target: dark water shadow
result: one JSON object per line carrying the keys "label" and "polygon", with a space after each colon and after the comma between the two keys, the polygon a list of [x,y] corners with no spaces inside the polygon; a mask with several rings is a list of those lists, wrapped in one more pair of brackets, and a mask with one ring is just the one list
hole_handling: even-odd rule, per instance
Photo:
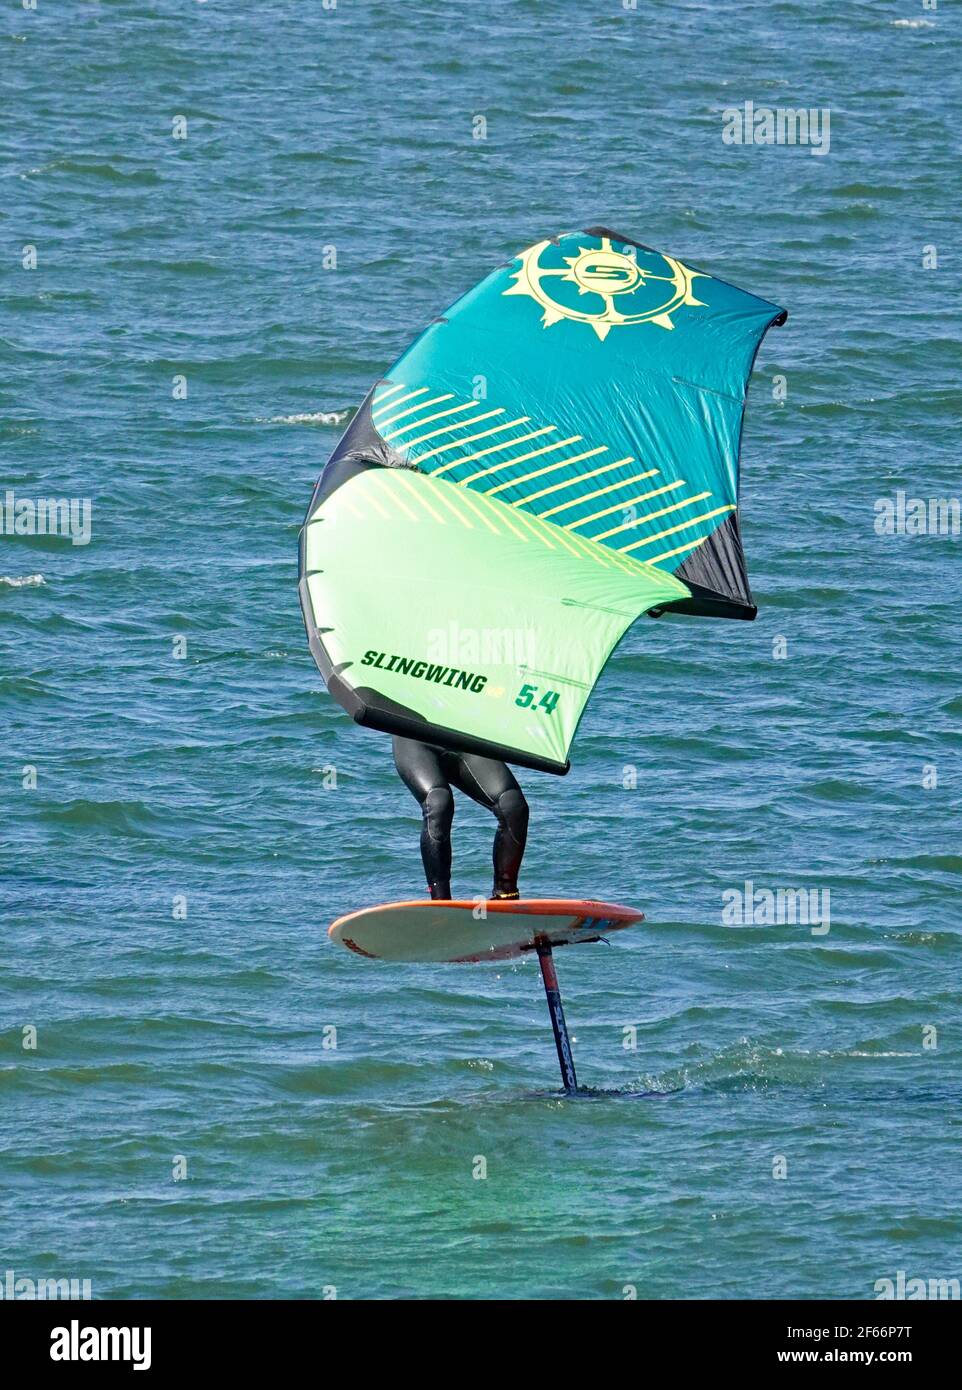
{"label": "dark water shadow", "polygon": [[682,1094],[683,1088],[666,1091],[658,1091],[646,1090],[629,1087],[618,1088],[580,1087],[571,1093],[561,1089],[533,1091],[524,1093],[524,1099],[539,1100],[551,1099],[577,1101],[608,1100],[667,1100]]}

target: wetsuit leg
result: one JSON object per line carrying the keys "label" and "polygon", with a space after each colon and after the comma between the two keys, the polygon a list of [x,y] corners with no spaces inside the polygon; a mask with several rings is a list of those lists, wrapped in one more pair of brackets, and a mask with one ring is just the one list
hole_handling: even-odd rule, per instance
{"label": "wetsuit leg", "polygon": [[493,850],[494,878],[494,896],[512,896],[518,893],[518,876],[525,847],[529,815],[527,803],[519,785],[510,770],[503,762],[471,754],[444,755],[445,770],[450,781],[474,800],[494,813],[498,821]]}
{"label": "wetsuit leg", "polygon": [[399,775],[421,806],[423,820],[420,841],[421,854],[431,899],[451,899],[450,883],[452,855],[450,835],[454,812],[454,799],[437,749],[414,740],[394,736],[393,745],[395,764]]}

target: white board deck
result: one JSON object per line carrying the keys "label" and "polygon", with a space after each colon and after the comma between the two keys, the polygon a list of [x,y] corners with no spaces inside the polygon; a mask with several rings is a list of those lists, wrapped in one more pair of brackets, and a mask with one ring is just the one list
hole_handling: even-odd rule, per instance
{"label": "white board deck", "polygon": [[541,941],[556,946],[596,940],[610,932],[620,930],[643,920],[643,913],[634,908],[590,900],[544,899],[436,902],[421,900],[379,905],[341,917],[328,928],[331,940],[364,957],[400,962],[426,962],[471,963],[517,957],[536,948]]}

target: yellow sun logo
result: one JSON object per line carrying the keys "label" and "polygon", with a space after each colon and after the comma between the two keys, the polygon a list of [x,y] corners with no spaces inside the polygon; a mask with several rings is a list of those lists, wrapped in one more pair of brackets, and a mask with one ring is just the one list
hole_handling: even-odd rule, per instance
{"label": "yellow sun logo", "polygon": [[[515,281],[503,294],[531,296],[543,309],[543,324],[546,328],[563,319],[589,324],[602,342],[613,327],[649,322],[669,330],[675,328],[671,315],[683,306],[701,306],[705,303],[692,295],[691,282],[696,278],[708,278],[668,256],[651,253],[664,263],[667,274],[660,274],[639,264],[635,256],[614,250],[609,237],[603,237],[599,248],[579,248],[577,256],[563,257],[566,268],[545,268],[540,265],[541,254],[553,243],[546,240],[520,254],[521,268],[512,276]],[[593,313],[577,309],[552,298],[542,282],[552,278],[577,285],[579,295],[596,295],[602,300],[603,309]],[[640,302],[626,299],[639,291],[649,291]],[[645,298],[655,301],[642,308]]]}

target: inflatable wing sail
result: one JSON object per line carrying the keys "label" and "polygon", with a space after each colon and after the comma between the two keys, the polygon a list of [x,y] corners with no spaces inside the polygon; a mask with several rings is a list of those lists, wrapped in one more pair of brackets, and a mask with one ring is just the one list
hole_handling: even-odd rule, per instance
{"label": "inflatable wing sail", "polygon": [[569,749],[586,702],[614,646],[640,614],[668,609],[702,616],[755,617],[738,528],[738,455],[747,385],[756,351],[768,327],[787,317],[778,307],[602,228],[539,242],[485,279],[430,325],[373,389],[333,453],[317,485],[301,535],[300,596],[311,649],[331,692],[359,724],[560,774],[567,771]]}

